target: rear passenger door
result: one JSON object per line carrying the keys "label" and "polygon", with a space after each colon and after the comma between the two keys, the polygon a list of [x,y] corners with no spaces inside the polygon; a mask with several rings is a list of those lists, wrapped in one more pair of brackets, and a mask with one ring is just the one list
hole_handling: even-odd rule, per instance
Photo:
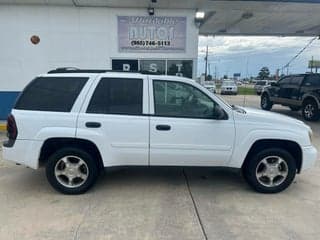
{"label": "rear passenger door", "polygon": [[94,85],[90,91],[79,116],[78,122],[77,137],[90,140],[98,146],[105,166],[130,165],[148,165],[149,157],[149,129],[148,104],[147,94],[148,84],[147,80],[144,76],[134,77],[120,77],[116,75],[101,77]]}

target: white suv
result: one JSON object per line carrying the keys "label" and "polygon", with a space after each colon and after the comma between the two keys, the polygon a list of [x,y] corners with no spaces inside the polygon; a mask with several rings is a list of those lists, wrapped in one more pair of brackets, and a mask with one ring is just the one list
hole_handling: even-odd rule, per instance
{"label": "white suv", "polygon": [[125,73],[97,70],[79,70],[57,69],[36,78],[24,89],[8,119],[8,140],[4,144],[3,152],[4,158],[36,169],[45,165],[48,180],[55,189],[65,194],[76,194],[83,193],[91,187],[104,167],[125,166],[221,166],[241,169],[247,182],[257,191],[267,193],[280,192],[289,186],[297,173],[312,166],[317,157],[317,151],[311,142],[312,130],[302,122],[282,115],[259,110],[231,106],[205,88],[190,79],[173,76],[145,75],[138,73]]}

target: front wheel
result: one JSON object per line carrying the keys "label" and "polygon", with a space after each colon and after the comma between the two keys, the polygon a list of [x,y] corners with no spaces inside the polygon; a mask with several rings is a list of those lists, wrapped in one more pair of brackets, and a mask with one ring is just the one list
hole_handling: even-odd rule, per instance
{"label": "front wheel", "polygon": [[317,102],[311,99],[310,100],[306,100],[303,102],[302,113],[303,116],[305,120],[310,121],[315,121],[319,120],[320,116],[320,111]]}
{"label": "front wheel", "polygon": [[85,192],[93,185],[97,178],[98,174],[98,169],[97,165],[94,161],[93,157],[88,153],[80,149],[76,148],[64,148],[57,151],[49,157],[48,161],[46,165],[46,175],[49,182],[55,190],[65,194],[81,194]]}
{"label": "front wheel", "polygon": [[260,105],[263,110],[271,110],[271,109],[273,105],[273,103],[271,102],[269,97],[268,94],[264,93],[261,97],[261,100]]}
{"label": "front wheel", "polygon": [[293,181],[295,177],[297,168],[295,160],[290,153],[283,149],[275,148],[269,148],[271,149],[266,149],[254,155],[244,167],[245,178],[248,183],[252,188],[258,192],[265,193],[277,193],[282,191],[286,189]]}

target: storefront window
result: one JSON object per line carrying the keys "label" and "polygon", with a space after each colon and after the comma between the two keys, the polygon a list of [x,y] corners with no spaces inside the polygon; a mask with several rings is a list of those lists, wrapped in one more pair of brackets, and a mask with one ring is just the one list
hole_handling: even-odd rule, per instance
{"label": "storefront window", "polygon": [[192,78],[193,63],[192,60],[168,60],[167,63],[167,75],[174,75],[183,77]]}
{"label": "storefront window", "polygon": [[153,73],[162,74],[166,74],[166,61],[164,60],[140,60],[140,71],[150,72]]}

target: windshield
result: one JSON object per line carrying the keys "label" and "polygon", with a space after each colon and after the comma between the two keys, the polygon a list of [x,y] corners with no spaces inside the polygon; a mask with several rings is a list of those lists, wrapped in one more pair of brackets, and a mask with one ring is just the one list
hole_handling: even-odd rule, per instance
{"label": "windshield", "polygon": [[255,84],[258,85],[266,85],[266,81],[259,81]]}
{"label": "windshield", "polygon": [[236,84],[232,81],[224,81],[222,84],[222,86],[236,86]]}

